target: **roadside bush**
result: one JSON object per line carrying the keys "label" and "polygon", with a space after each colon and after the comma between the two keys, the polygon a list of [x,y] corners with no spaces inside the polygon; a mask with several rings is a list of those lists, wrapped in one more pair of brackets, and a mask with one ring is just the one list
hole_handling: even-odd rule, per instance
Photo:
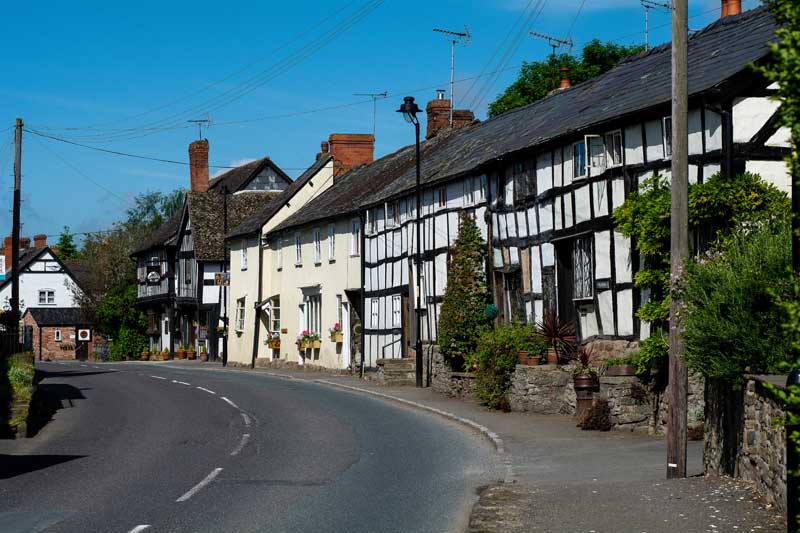
{"label": "roadside bush", "polygon": [[782,327],[787,318],[786,311],[778,302],[792,297],[790,269],[791,263],[791,235],[788,220],[773,221],[743,227],[728,236],[718,251],[706,253],[696,260],[687,262],[678,289],[684,306],[682,323],[687,365],[707,377],[738,383],[747,368],[756,373],[773,371],[790,356],[791,340]]}
{"label": "roadside bush", "polygon": [[507,395],[518,359],[518,352],[522,350],[528,351],[531,356],[546,352],[547,343],[531,326],[522,324],[505,324],[494,328],[485,327],[478,338],[476,351],[468,359],[469,366],[475,369],[476,377],[476,395],[483,404],[492,409],[509,410]]}
{"label": "roadside bush", "polygon": [[443,298],[438,329],[438,342],[442,355],[450,361],[453,368],[457,370],[461,368],[466,357],[475,350],[481,327],[487,322],[483,312],[489,301],[489,295],[484,273],[485,264],[485,245],[474,219],[467,213],[463,212],[460,216],[458,235],[452,248],[448,268],[447,284]]}
{"label": "roadside bush", "polygon": [[138,359],[141,353],[147,346],[147,337],[138,330],[124,325],[119,328],[118,337],[114,339],[110,342],[108,360],[117,361],[128,359]]}

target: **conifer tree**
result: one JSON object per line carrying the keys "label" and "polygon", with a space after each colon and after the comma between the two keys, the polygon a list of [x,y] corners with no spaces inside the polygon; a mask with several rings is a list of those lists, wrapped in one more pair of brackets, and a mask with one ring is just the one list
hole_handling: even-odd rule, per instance
{"label": "conifer tree", "polygon": [[451,250],[451,255],[448,267],[448,277],[439,320],[438,341],[442,354],[453,363],[454,368],[460,367],[465,357],[472,353],[475,349],[481,326],[485,323],[484,310],[489,301],[489,294],[485,279],[485,244],[475,221],[469,213],[462,212],[460,216],[458,236]]}

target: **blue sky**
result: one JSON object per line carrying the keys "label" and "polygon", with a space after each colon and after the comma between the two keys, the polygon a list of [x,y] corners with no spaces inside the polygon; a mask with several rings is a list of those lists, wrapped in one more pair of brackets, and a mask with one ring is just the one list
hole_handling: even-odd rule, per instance
{"label": "blue sky", "polygon": [[[413,141],[413,130],[394,112],[406,93],[416,97],[421,106],[434,97],[436,88],[449,88],[449,43],[432,28],[469,29],[473,36],[469,46],[456,48],[456,80],[496,70],[506,49],[490,60],[530,0],[348,1],[243,2],[173,1],[127,3],[86,1],[19,2],[6,5],[0,27],[0,202],[0,234],[9,234],[11,222],[13,123],[20,116],[29,128],[100,148],[186,162],[188,143],[197,138],[197,129],[185,121],[210,115],[214,125],[203,133],[211,142],[211,165],[227,166],[268,155],[294,177],[312,162],[321,142],[332,132],[372,132],[372,104],[352,94],[388,91],[390,97],[377,103],[376,158]],[[135,194],[153,190],[167,191],[188,186],[188,169],[184,166],[116,156],[25,134],[23,160],[23,235],[45,233],[55,238],[65,224],[77,232],[104,230],[121,216]],[[586,0],[576,20],[581,0],[550,0],[529,29],[562,37],[571,29],[576,52],[593,37],[630,44],[644,42],[643,10],[638,0]],[[527,36],[505,63],[506,68],[482,87],[488,76],[456,83],[456,107],[472,104],[479,118],[485,117],[487,104],[514,79],[521,61],[542,59],[551,51],[546,42]],[[719,0],[690,0],[690,28],[699,29],[718,17]],[[668,41],[670,14],[651,10],[651,44]],[[380,4],[354,24],[346,24],[362,7]],[[743,0],[744,10],[758,5],[757,0]],[[347,106],[311,113],[299,113],[334,106]]]}

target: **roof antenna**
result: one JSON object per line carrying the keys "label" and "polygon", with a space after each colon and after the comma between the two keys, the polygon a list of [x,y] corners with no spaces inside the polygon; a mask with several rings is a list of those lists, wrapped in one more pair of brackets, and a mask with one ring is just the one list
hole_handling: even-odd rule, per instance
{"label": "roof antenna", "polygon": [[198,139],[203,140],[202,129],[204,123],[208,129],[211,125],[211,118],[208,114],[206,119],[187,120],[188,123],[193,123],[197,124],[198,128],[198,135],[199,135]]}
{"label": "roof antenna", "polygon": [[561,39],[545,34],[537,32],[528,32],[532,36],[541,39],[546,40],[552,49],[551,58],[551,90],[556,88],[557,78],[556,53],[556,49],[562,46],[568,46],[570,51],[573,46],[573,42],[571,38]]}
{"label": "roof antenna", "polygon": [[385,91],[381,93],[353,93],[353,96],[360,96],[369,97],[372,99],[373,107],[373,137],[375,136],[376,130],[376,102],[378,98],[386,98],[388,95],[388,91]]}
{"label": "roof antenna", "polygon": [[452,129],[453,123],[453,110],[455,106],[454,89],[454,56],[455,46],[457,42],[461,42],[462,46],[466,47],[470,42],[472,37],[467,27],[465,25],[464,32],[457,32],[436,28],[432,31],[444,34],[451,42],[451,56],[450,79],[450,104],[449,125]]}
{"label": "roof antenna", "polygon": [[649,9],[663,9],[667,10],[672,11],[673,7],[670,3],[664,3],[651,0],[640,0],[641,5],[645,8],[645,51],[649,51]]}

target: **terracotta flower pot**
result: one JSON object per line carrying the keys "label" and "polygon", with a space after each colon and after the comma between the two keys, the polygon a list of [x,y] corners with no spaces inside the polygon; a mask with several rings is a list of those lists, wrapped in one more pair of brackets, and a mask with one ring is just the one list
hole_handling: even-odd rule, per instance
{"label": "terracotta flower pot", "polygon": [[170,360],[170,353],[168,352],[162,352],[162,359],[163,361],[167,361]]}
{"label": "terracotta flower pot", "polygon": [[147,361],[149,358],[149,352],[143,351],[145,352],[141,352],[140,359],[142,361]]}
{"label": "terracotta flower pot", "polygon": [[200,360],[204,362],[207,362],[208,360],[208,353],[206,352],[201,352],[200,356]]}
{"label": "terracotta flower pot", "polygon": [[546,356],[547,363],[553,365],[557,365],[558,363],[558,353],[555,348],[551,347],[547,349]]}
{"label": "terracotta flower pot", "polygon": [[541,357],[539,356],[528,356],[528,365],[533,366],[539,366],[541,361]]}
{"label": "terracotta flower pot", "polygon": [[186,351],[184,350],[178,350],[177,353],[178,359],[181,360],[182,360],[186,358]]}
{"label": "terracotta flower pot", "polygon": [[187,356],[189,360],[195,360],[196,358],[196,352],[194,351],[188,351],[187,349]]}
{"label": "terracotta flower pot", "polygon": [[519,350],[518,353],[518,364],[523,365],[527,365],[529,364],[528,357],[528,352],[524,350]]}

